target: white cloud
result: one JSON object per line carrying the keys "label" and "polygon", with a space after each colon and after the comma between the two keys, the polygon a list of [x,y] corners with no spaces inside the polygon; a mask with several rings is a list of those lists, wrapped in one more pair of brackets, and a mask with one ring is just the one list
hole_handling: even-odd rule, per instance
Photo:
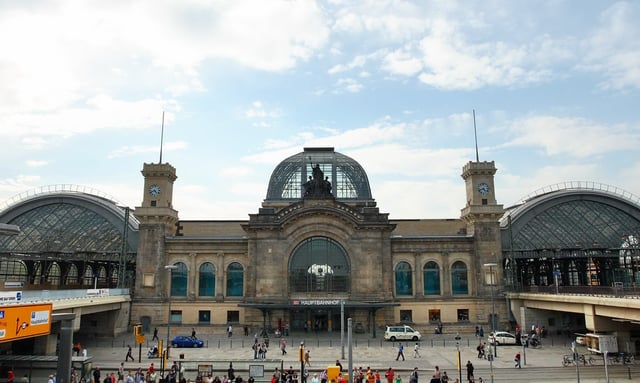
{"label": "white cloud", "polygon": [[420,59],[403,50],[397,50],[385,56],[382,64],[382,68],[394,74],[397,74],[405,76],[413,76],[420,72],[423,68],[423,65]]}
{"label": "white cloud", "polygon": [[27,159],[26,164],[28,167],[40,167],[48,165],[49,161],[41,160],[28,160]]}
{"label": "white cloud", "polygon": [[577,67],[586,71],[602,72],[606,78],[601,85],[606,88],[621,89],[630,87],[635,88],[640,88],[640,39],[640,27],[637,21],[640,17],[640,8],[637,3],[629,2],[617,2],[607,9],[601,16],[600,25],[587,40],[584,45],[585,51],[585,62]]}
{"label": "white cloud", "polygon": [[356,93],[360,92],[363,88],[363,84],[362,84],[356,80],[351,78],[340,78],[336,83],[336,87],[340,89],[343,89],[351,93]]}
{"label": "white cloud", "polygon": [[578,158],[585,158],[609,152],[624,150],[636,150],[640,145],[640,128],[621,125],[611,125],[601,124],[581,118],[564,118],[553,116],[534,116],[513,121],[508,128],[508,134],[513,137],[503,146],[530,147],[541,147],[549,156],[565,155]]}

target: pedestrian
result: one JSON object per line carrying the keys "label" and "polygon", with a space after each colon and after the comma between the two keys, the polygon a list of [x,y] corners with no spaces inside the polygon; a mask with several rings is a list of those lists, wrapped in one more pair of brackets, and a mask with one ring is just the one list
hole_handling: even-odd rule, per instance
{"label": "pedestrian", "polygon": [[154,329],[152,341],[156,341],[157,339],[159,342],[158,333],[158,329],[156,326]]}
{"label": "pedestrian", "polygon": [[341,373],[343,371],[343,367],[339,360],[336,360],[336,364],[335,365],[339,367]]}
{"label": "pedestrian", "polygon": [[405,357],[403,352],[404,348],[403,344],[401,343],[399,343],[396,360],[397,362],[401,356],[404,362],[405,358]]}
{"label": "pedestrian", "polygon": [[484,330],[482,326],[481,326],[479,330],[479,336],[481,339],[484,335]]}
{"label": "pedestrian", "polygon": [[235,371],[233,367],[232,362],[230,362],[229,367],[227,373],[228,379],[232,381],[235,379]]}
{"label": "pedestrian", "polygon": [[191,337],[194,339],[197,339],[196,335],[196,331],[195,328],[192,327]]}
{"label": "pedestrian", "polygon": [[51,373],[48,378],[48,379],[47,383],[53,383],[54,381],[54,377]]}
{"label": "pedestrian", "polygon": [[413,371],[410,374],[410,383],[418,383],[418,367],[414,367]]}
{"label": "pedestrian", "polygon": [[517,352],[514,359],[515,364],[515,368],[521,368],[521,356],[520,352]]}
{"label": "pedestrian", "polygon": [[7,383],[14,383],[15,377],[15,373],[12,368],[9,368],[8,372],[7,373]]}
{"label": "pedestrian", "polygon": [[419,344],[416,342],[414,346],[414,350],[413,357],[416,358],[421,358],[421,356],[419,352]]}
{"label": "pedestrian", "polygon": [[309,366],[310,368],[310,351],[308,350],[307,349],[304,356],[304,360],[305,366]]}
{"label": "pedestrian", "polygon": [[385,377],[387,381],[387,383],[394,383],[394,377],[395,373],[393,369],[390,366],[387,371],[385,373]]}
{"label": "pedestrian", "polygon": [[281,347],[282,355],[286,355],[287,354],[286,347],[286,341],[287,340],[283,339],[281,341]]}
{"label": "pedestrian", "polygon": [[[93,377],[94,383],[101,383],[101,375],[100,368],[96,366],[93,372]],[[52,378],[52,376],[49,377]]]}
{"label": "pedestrian", "polygon": [[124,362],[121,362],[121,363],[118,369],[118,376],[117,381],[118,383],[123,382],[125,377],[124,375],[125,371],[124,366]]}
{"label": "pedestrian", "polygon": [[439,368],[440,367],[436,365],[434,369],[434,372],[432,376],[431,383],[441,383],[441,374]]}
{"label": "pedestrian", "polygon": [[227,331],[228,337],[232,337],[233,329],[232,325],[230,323],[227,329]]}
{"label": "pedestrian", "polygon": [[446,371],[444,371],[441,377],[441,383],[447,383],[449,382],[449,378]]}
{"label": "pedestrian", "polygon": [[134,357],[132,355],[132,348],[129,344],[128,347],[127,345],[128,349],[125,359],[125,362],[129,360],[130,357],[132,361],[135,361]]}
{"label": "pedestrian", "polygon": [[260,345],[258,341],[258,340],[257,336],[254,340],[254,344],[253,344],[252,348],[254,352],[254,359],[258,359],[258,354],[260,349]]}
{"label": "pedestrian", "polygon": [[467,381],[470,383],[474,383],[474,367],[472,363],[471,363],[469,359],[466,365],[467,371]]}

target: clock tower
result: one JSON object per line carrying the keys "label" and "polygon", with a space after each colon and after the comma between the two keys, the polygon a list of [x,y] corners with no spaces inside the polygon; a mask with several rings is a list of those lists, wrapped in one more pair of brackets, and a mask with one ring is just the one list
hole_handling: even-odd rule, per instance
{"label": "clock tower", "polygon": [[477,235],[475,224],[479,222],[491,222],[498,223],[499,218],[503,215],[504,211],[502,205],[497,204],[494,186],[494,176],[497,170],[493,161],[489,162],[485,161],[483,162],[469,162],[463,168],[462,177],[465,181],[467,205],[461,210],[461,218],[468,223],[468,234]]}
{"label": "clock tower", "polygon": [[[488,294],[491,283],[501,285],[502,275],[502,252],[499,220],[504,213],[503,205],[497,204],[494,185],[494,176],[497,170],[493,161],[489,162],[468,162],[463,168],[461,176],[465,180],[467,204],[461,211],[461,217],[467,224],[467,235],[474,236],[475,254],[474,267],[478,277],[477,284],[478,290]],[[494,275],[487,279],[487,264],[493,264],[497,266],[490,270]]]}
{"label": "clock tower", "polygon": [[168,264],[165,249],[165,237],[173,235],[178,221],[178,213],[172,206],[173,184],[177,177],[175,168],[167,163],[149,164],[145,163],[141,172],[144,178],[143,198],[141,206],[136,207],[134,213],[140,223],[139,228],[136,267],[136,280],[135,299],[159,297],[166,293],[161,279],[165,273],[164,266]]}

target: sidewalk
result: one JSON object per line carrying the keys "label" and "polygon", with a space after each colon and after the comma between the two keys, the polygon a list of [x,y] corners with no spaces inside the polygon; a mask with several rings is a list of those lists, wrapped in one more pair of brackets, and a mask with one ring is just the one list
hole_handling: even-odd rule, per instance
{"label": "sidewalk", "polygon": [[[204,336],[205,347],[195,349],[171,348],[168,366],[174,361],[181,361],[187,370],[196,371],[199,365],[212,365],[215,372],[225,372],[231,362],[236,371],[242,371],[245,376],[251,365],[263,365],[265,371],[272,371],[276,367],[300,369],[299,352],[300,342],[304,341],[305,349],[310,351],[311,366],[307,367],[310,373],[318,372],[340,360],[346,370],[350,353],[355,367],[370,367],[375,370],[384,371],[390,367],[402,373],[409,371],[416,367],[423,371],[432,371],[437,364],[442,371],[457,371],[457,351],[453,334],[429,335],[419,342],[421,358],[413,358],[413,342],[405,342],[405,359],[396,361],[398,342],[394,343],[360,334],[352,340],[352,347],[350,352],[345,334],[343,358],[339,332],[318,334],[306,333],[294,333],[289,337],[284,337],[287,342],[287,354],[283,356],[279,348],[280,338],[270,338],[270,347],[265,360],[254,360],[251,346],[254,340],[252,336],[234,336],[230,338],[222,335]],[[500,346],[497,350],[498,357],[493,360],[493,369],[514,369],[514,357],[517,352],[523,353],[523,367],[556,367],[561,366],[562,355],[567,354],[571,351],[563,344],[556,345],[559,341],[545,340],[549,345],[539,349],[524,349],[520,346]],[[103,371],[116,370],[126,355],[126,344],[133,343],[132,334],[127,334],[112,341],[112,346],[89,347],[89,356],[93,356],[94,366],[100,366]],[[479,340],[471,334],[461,334],[460,348],[460,358],[463,366],[470,360],[478,371],[488,370],[491,364],[485,359],[478,359],[475,348]],[[134,352],[135,362],[128,362],[124,364],[128,369],[147,368],[153,362],[158,370],[161,360],[146,358],[148,348],[145,344],[142,349],[142,358],[138,364],[138,347]]]}

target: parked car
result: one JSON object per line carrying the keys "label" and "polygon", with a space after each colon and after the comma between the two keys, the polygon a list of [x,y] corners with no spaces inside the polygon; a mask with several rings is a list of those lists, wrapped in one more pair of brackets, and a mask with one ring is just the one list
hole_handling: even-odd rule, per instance
{"label": "parked car", "polygon": [[174,337],[172,341],[171,342],[172,347],[189,347],[193,348],[198,347],[203,347],[205,343],[201,340],[190,336],[183,335],[179,335],[175,337]]}
{"label": "parked car", "polygon": [[397,340],[408,340],[419,341],[421,338],[421,333],[415,330],[411,327],[406,325],[399,325],[395,326],[387,326],[384,336],[385,340],[389,340],[394,342]]}
{"label": "parked car", "polygon": [[496,331],[494,335],[494,333],[490,333],[488,338],[490,343],[490,344],[494,344],[497,346],[503,344],[501,345],[509,344],[513,344],[513,345],[517,344],[515,335],[512,334],[508,332],[500,331]]}

